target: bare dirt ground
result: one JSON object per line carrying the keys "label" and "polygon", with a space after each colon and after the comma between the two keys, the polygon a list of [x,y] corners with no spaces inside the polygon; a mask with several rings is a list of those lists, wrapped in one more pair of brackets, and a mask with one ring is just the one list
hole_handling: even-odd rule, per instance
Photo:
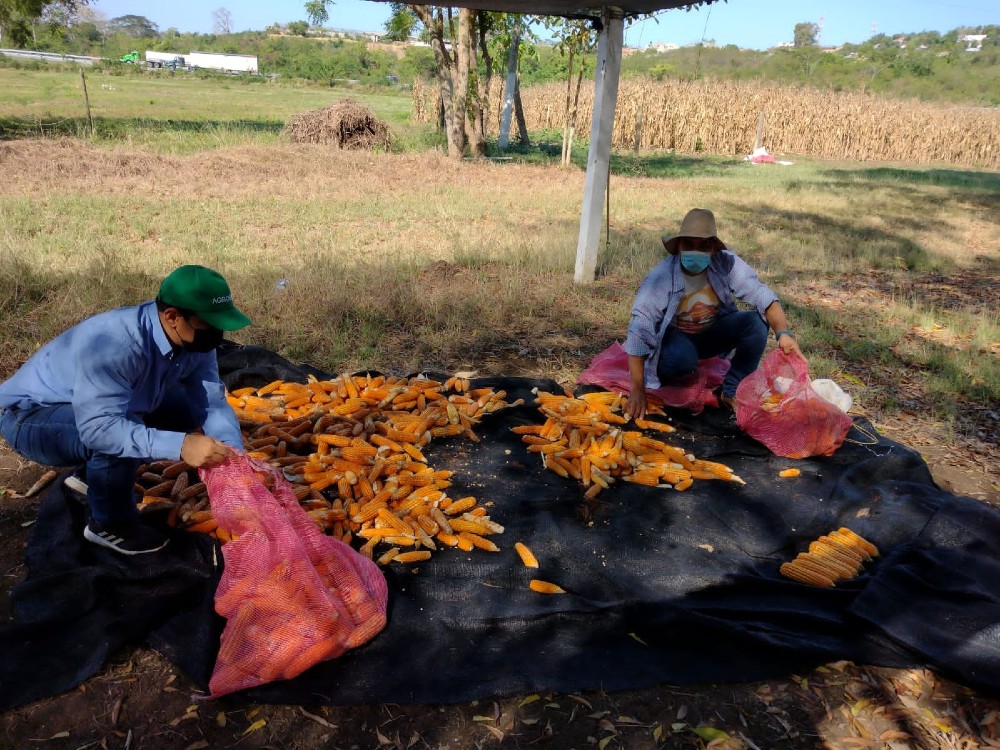
{"label": "bare dirt ground", "polygon": [[[367,749],[521,747],[540,745],[558,748],[748,748],[752,750],[785,750],[813,748],[1000,748],[1000,701],[980,696],[925,669],[894,670],[842,662],[822,666],[811,673],[747,684],[662,685],[648,690],[608,693],[522,695],[489,701],[427,706],[373,705],[343,707],[258,705],[233,701],[200,701],[195,685],[157,653],[143,647],[119,654],[100,673],[74,690],[0,714],[0,748],[179,750],[237,747],[289,750],[312,748]],[[887,436],[920,449],[942,489],[994,503],[1000,502],[996,434],[983,431],[992,423],[987,417],[965,440],[948,440],[943,427],[926,421],[917,402],[911,411],[876,423]],[[10,621],[9,591],[24,577],[23,552],[40,500],[22,496],[44,469],[21,459],[2,446],[0,454],[0,622]],[[489,363],[496,372],[526,371],[561,378],[553,361],[567,361],[549,347]]]}

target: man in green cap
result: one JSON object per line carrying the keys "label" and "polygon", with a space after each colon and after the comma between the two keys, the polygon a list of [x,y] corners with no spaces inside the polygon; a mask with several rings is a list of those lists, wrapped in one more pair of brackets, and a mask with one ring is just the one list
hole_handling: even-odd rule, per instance
{"label": "man in green cap", "polygon": [[10,379],[0,385],[0,432],[14,450],[32,461],[49,466],[85,465],[85,480],[73,475],[66,485],[86,494],[90,517],[83,534],[87,540],[127,555],[155,552],[167,545],[167,537],[139,520],[134,489],[136,471],[142,460],[183,460],[194,468],[218,464],[243,445],[236,416],[226,401],[215,352],[226,331],[240,330],[252,321],[234,306],[230,287],[218,272],[195,264],[177,268],[163,280],[156,300],[99,314],[72,327],[41,348]]}

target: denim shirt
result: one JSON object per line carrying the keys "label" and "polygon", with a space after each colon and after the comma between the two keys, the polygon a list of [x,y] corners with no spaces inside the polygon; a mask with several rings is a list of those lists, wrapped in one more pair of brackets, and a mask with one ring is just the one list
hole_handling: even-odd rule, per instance
{"label": "denim shirt", "polygon": [[242,450],[242,440],[236,415],[226,401],[215,352],[199,353],[174,349],[164,331],[154,302],[122,308],[95,315],[72,327],[39,349],[10,379],[0,385],[0,407],[12,409],[71,404],[82,443],[98,453],[131,458],[179,459],[184,433],[148,428],[142,419],[160,405],[168,391],[182,388],[195,414],[205,413],[204,433]]}
{"label": "denim shirt", "polygon": [[[627,338],[623,347],[628,355],[645,357],[644,378],[646,387],[654,389],[662,386],[656,373],[664,332],[674,316],[685,293],[685,284],[678,254],[667,257],[655,266],[642,282],[633,303]],[[760,281],[755,271],[733,251],[726,249],[714,253],[707,271],[709,282],[720,300],[720,315],[736,310],[734,298],[753,306],[764,319],[767,307],[779,299],[774,292]]]}

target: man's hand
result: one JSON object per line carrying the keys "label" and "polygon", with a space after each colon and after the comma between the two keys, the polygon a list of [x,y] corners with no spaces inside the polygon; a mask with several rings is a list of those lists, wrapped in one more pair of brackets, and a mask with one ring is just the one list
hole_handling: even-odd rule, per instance
{"label": "man's hand", "polygon": [[624,407],[625,416],[635,419],[640,419],[645,416],[647,408],[647,401],[644,382],[644,369],[645,357],[633,355],[628,355],[628,362],[630,381],[631,385],[627,402]]}
{"label": "man's hand", "polygon": [[194,468],[215,466],[234,454],[233,450],[227,445],[209,436],[198,434],[187,434],[182,444],[180,456],[187,464]]}
{"label": "man's hand", "polygon": [[803,356],[795,338],[793,336],[785,334],[781,336],[778,341],[778,345],[782,352],[786,355],[798,354],[801,358]]}
{"label": "man's hand", "polygon": [[645,416],[647,407],[647,399],[645,389],[642,385],[631,389],[629,393],[627,401],[624,407],[624,412],[626,416],[632,419],[640,419]]}

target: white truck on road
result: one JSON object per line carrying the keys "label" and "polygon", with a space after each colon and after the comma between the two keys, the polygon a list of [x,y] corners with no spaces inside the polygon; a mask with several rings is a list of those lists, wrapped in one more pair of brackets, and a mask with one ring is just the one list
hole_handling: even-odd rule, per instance
{"label": "white truck on road", "polygon": [[259,72],[257,56],[193,52],[183,56],[186,65],[193,69],[200,68],[232,72],[247,73],[255,75]]}

